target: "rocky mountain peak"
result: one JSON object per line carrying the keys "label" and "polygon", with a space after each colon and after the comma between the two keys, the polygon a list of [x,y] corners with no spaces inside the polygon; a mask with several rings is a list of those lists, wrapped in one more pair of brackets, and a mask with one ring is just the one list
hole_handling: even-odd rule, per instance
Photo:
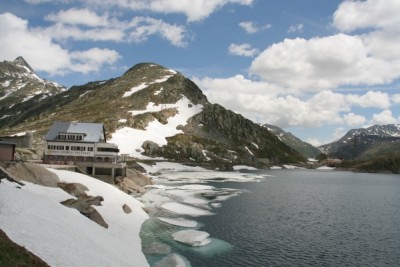
{"label": "rocky mountain peak", "polygon": [[35,71],[33,69],[22,56],[18,56],[14,61],[14,63],[15,63],[20,66],[25,67],[30,71],[30,72],[35,73]]}

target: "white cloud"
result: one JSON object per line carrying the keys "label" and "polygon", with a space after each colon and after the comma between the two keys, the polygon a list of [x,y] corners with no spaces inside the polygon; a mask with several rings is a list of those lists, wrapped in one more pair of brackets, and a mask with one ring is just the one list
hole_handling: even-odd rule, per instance
{"label": "white cloud", "polygon": [[387,93],[378,91],[368,91],[366,94],[362,95],[356,95],[350,94],[346,97],[348,102],[366,108],[372,108],[372,107],[376,108],[387,109],[391,106],[390,99],[389,95]]}
{"label": "white cloud", "polygon": [[353,127],[356,126],[364,124],[367,121],[365,117],[361,115],[359,115],[352,113],[348,113],[343,116],[344,119],[346,124]]}
{"label": "white cloud", "polygon": [[288,33],[294,33],[298,32],[301,33],[303,31],[304,25],[302,24],[299,24],[295,25],[291,25],[288,30]]}
{"label": "white cloud", "polygon": [[99,71],[101,66],[105,64],[109,64],[113,63],[118,60],[120,56],[115,50],[105,49],[93,48],[85,51],[76,51],[70,53],[71,60],[73,63],[70,68],[74,71],[84,73]]}
{"label": "white cloud", "polygon": [[[399,14],[400,0],[368,0],[366,1],[345,1],[341,3],[334,15],[332,25],[344,33],[340,33],[330,36],[307,39],[298,38],[294,39],[286,39],[269,47],[255,58],[250,68],[250,73],[258,76],[267,81],[277,83],[282,86],[298,88],[307,91],[314,91],[337,88],[341,86],[352,85],[362,85],[366,86],[387,84],[392,82],[400,77],[400,51],[398,47],[400,40],[400,18]],[[291,30],[297,30],[294,26]],[[352,33],[357,30],[356,34]]]}
{"label": "white cloud", "polygon": [[45,17],[46,20],[55,22],[63,24],[78,25],[82,25],[91,27],[106,26],[110,23],[107,15],[100,16],[96,13],[86,8],[80,9],[72,8],[68,10],[62,10],[55,14],[50,14]]}
{"label": "white cloud", "polygon": [[80,41],[84,40],[95,41],[114,41],[119,42],[124,41],[125,33],[123,29],[107,28],[84,28],[84,29],[74,25],[68,25],[58,23],[46,28],[38,28],[34,30],[41,32],[46,34],[55,40],[62,41],[70,39]]}
{"label": "white cloud", "polygon": [[394,94],[392,97],[392,102],[396,104],[400,104],[400,94]]}
{"label": "white cloud", "polygon": [[316,147],[320,147],[318,146],[322,145],[322,142],[317,138],[309,138],[304,142],[306,142]]}
{"label": "white cloud", "polygon": [[250,6],[255,0],[88,0],[87,2],[88,6],[116,6],[124,9],[128,8],[137,11],[146,10],[159,13],[180,13],[184,14],[189,22],[199,21],[203,20],[222,7],[228,4],[236,4]]}
{"label": "white cloud", "polygon": [[343,119],[340,114],[342,112],[350,112],[350,106],[346,103],[344,95],[339,94],[328,91],[321,92],[306,100],[290,95],[278,95],[283,89],[269,83],[252,81],[244,78],[243,76],[238,75],[227,79],[197,78],[193,79],[204,92],[211,102],[220,104],[257,122],[268,123],[282,127],[295,126],[311,127],[316,127],[328,124],[343,123]]}
{"label": "white cloud", "polygon": [[243,56],[248,57],[252,57],[256,55],[259,51],[258,49],[252,47],[250,44],[246,43],[244,44],[231,44],[229,47],[229,53],[233,55]]}
{"label": "white cloud", "polygon": [[400,122],[400,119],[398,118],[396,119],[393,115],[391,110],[383,110],[383,111],[377,114],[374,114],[370,123],[373,125],[380,125],[391,124],[395,124]]}
{"label": "white cloud", "polygon": [[[0,56],[7,60],[13,60],[19,56],[23,56],[31,65],[35,70],[47,72],[52,75],[59,74],[63,74],[69,72],[86,72],[99,70],[105,64],[112,64],[118,59],[119,55],[116,51],[107,49],[94,48],[84,51],[70,51],[53,42],[52,38],[43,32],[35,30],[28,29],[28,22],[10,13],[0,14],[0,36],[3,36],[0,40]],[[77,55],[90,55],[95,58],[89,61],[84,58],[77,62]]]}
{"label": "white cloud", "polygon": [[185,27],[167,23],[159,19],[155,19],[150,17],[142,17],[138,16],[133,18],[129,21],[122,21],[115,17],[111,17],[106,14],[100,15],[86,8],[82,9],[73,8],[68,10],[63,10],[55,14],[48,15],[45,19],[56,22],[55,24],[45,28],[37,28],[36,30],[47,34],[56,40],[62,41],[70,39],[74,40],[103,41],[128,42],[140,43],[146,41],[150,36],[157,35],[171,43],[173,45],[179,47],[185,47],[191,38],[190,34]]}
{"label": "white cloud", "polygon": [[386,61],[378,57],[371,56],[365,46],[361,38],[343,34],[326,37],[316,37],[308,40],[300,38],[292,39],[286,39],[282,42],[273,45],[258,55],[253,61],[250,68],[250,73],[258,76],[266,81],[273,82],[288,87],[301,89],[307,91],[315,91],[327,89],[333,89],[343,85],[374,85],[388,83],[399,77],[400,77],[400,57],[398,62]]}
{"label": "white cloud", "polygon": [[272,25],[271,24],[267,24],[263,26],[258,26],[252,22],[250,21],[244,21],[239,23],[239,26],[244,29],[247,33],[251,34],[264,30],[266,30],[272,27]]}
{"label": "white cloud", "polygon": [[179,26],[166,23],[161,20],[148,17],[135,17],[129,24],[128,30],[129,32],[128,36],[130,41],[135,42],[142,42],[148,39],[152,35],[156,34],[169,41],[174,45],[179,47],[183,47],[187,45],[187,40],[189,37],[186,30],[184,26]]}
{"label": "white cloud", "polygon": [[340,4],[333,17],[333,24],[336,28],[346,32],[350,32],[358,29],[373,28],[386,29],[399,28],[400,22],[399,9],[400,11],[400,1],[396,0],[368,0],[366,1],[345,1]]}

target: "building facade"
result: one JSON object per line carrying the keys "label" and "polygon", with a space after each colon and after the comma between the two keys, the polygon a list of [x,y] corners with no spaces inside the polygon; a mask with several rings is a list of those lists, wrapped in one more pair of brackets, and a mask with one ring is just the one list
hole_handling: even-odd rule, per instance
{"label": "building facade", "polygon": [[107,143],[106,140],[104,125],[99,123],[63,122],[54,122],[45,137],[45,143],[44,162],[50,164],[62,164],[75,165],[81,171],[87,174],[105,181],[113,183],[115,177],[120,176],[124,177],[126,173],[126,164],[118,161],[118,156],[119,150],[117,144]]}

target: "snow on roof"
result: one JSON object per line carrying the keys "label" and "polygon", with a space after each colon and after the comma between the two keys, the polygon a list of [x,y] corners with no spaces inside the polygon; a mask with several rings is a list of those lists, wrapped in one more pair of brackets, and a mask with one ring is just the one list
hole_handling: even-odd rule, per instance
{"label": "snow on roof", "polygon": [[84,133],[85,136],[82,142],[101,142],[101,140],[104,140],[104,125],[101,123],[92,123],[70,122],[62,122],[56,121],[58,122],[54,122],[45,137],[46,141],[56,140],[59,133]]}

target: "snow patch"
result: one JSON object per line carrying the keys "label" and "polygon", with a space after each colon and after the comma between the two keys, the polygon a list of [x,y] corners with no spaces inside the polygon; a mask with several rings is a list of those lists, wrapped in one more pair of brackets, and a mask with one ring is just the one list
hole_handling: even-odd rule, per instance
{"label": "snow patch", "polygon": [[[163,124],[156,120],[149,123],[145,130],[137,129],[126,127],[117,130],[112,136],[109,142],[117,144],[120,148],[120,154],[126,154],[138,158],[147,158],[140,153],[143,152],[142,145],[145,141],[151,141],[161,146],[168,144],[166,138],[183,132],[176,129],[180,125],[186,125],[189,118],[202,111],[203,107],[202,105],[190,105],[191,103],[189,99],[184,96],[184,97],[174,104],[170,104],[166,106],[172,106],[178,109],[178,114],[172,117],[168,118],[168,124]],[[154,109],[149,102],[148,107],[150,111]],[[147,110],[142,112],[148,112]]]}
{"label": "snow patch", "polygon": [[[93,196],[101,195],[104,199],[101,206],[94,206],[110,227],[105,228],[88,219],[76,210],[63,206],[60,202],[74,197],[68,194],[59,188],[50,188],[24,182],[25,186],[19,186],[4,179],[0,182],[0,228],[16,243],[26,248],[52,266],[130,266],[133,262],[139,266],[149,266],[141,250],[141,240],[139,236],[141,225],[149,216],[142,210],[143,205],[135,199],[111,185],[85,175],[73,172],[48,169],[57,175],[61,181],[69,183],[81,183],[89,189],[86,193]],[[121,209],[125,203],[135,212],[127,214]]]}
{"label": "snow patch", "polygon": [[146,82],[140,84],[140,85],[133,87],[128,91],[124,93],[123,97],[128,97],[137,92],[148,87],[149,86],[156,83],[161,83],[166,81],[170,78],[176,74],[176,72],[172,70],[168,70],[171,74],[172,75],[167,75],[165,76],[148,83]]}

